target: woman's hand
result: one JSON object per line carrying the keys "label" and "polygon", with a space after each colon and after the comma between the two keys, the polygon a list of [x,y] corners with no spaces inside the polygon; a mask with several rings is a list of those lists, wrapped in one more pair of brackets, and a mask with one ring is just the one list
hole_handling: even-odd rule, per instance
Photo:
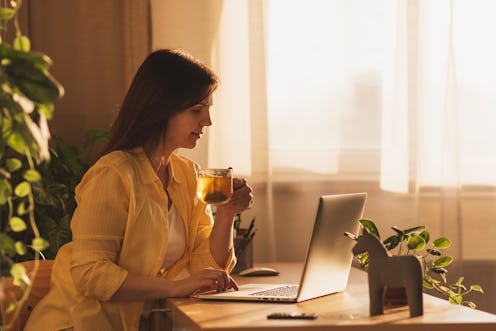
{"label": "woman's hand", "polygon": [[173,290],[172,288],[170,297],[188,297],[197,294],[212,291],[221,292],[230,289],[238,290],[238,286],[236,283],[225,270],[219,270],[211,268],[201,270],[198,274],[193,275],[188,278],[174,282]]}
{"label": "woman's hand", "polygon": [[253,199],[252,190],[250,186],[247,183],[246,179],[242,178],[233,178],[233,194],[230,200],[225,204],[217,206],[217,213],[224,213],[229,214],[233,216],[236,214],[241,212],[248,208],[251,204]]}

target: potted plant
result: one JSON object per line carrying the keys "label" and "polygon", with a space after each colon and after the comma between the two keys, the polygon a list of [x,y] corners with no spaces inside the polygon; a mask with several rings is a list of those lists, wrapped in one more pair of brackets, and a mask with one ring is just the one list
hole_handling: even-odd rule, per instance
{"label": "potted plant", "polygon": [[[461,276],[453,283],[449,283],[446,275],[448,271],[447,268],[453,261],[452,257],[444,254],[444,250],[451,246],[451,241],[446,237],[441,237],[431,241],[430,234],[424,226],[418,226],[406,229],[401,229],[393,225],[392,229],[394,233],[382,241],[387,250],[393,252],[394,255],[415,255],[420,258],[423,265],[423,284],[424,288],[437,291],[443,296],[447,297],[450,303],[464,305],[473,308],[477,307],[475,303],[468,300],[464,300],[464,296],[473,291],[484,293],[480,285],[473,285],[467,286],[463,284],[465,278]],[[379,231],[372,219],[364,218],[359,220],[364,229],[381,239]],[[404,303],[402,299],[394,299],[398,291],[404,296],[402,289],[386,289],[386,296],[390,295],[392,297],[385,299],[392,303]],[[368,264],[368,253],[357,254],[358,262],[362,268],[367,268]],[[357,240],[358,236],[347,232],[344,234],[353,240]]]}
{"label": "potted plant", "polygon": [[[9,329],[10,325],[5,325],[3,313],[12,314],[8,321],[14,322],[18,313],[17,309],[28,296],[30,288],[30,279],[36,276],[36,268],[28,275],[24,267],[16,262],[18,256],[23,256],[30,250],[35,251],[34,258],[38,260],[38,253],[48,247],[48,241],[40,235],[37,223],[35,199],[32,188],[43,179],[37,168],[41,164],[50,161],[49,143],[50,137],[48,121],[52,116],[55,101],[63,95],[63,87],[48,73],[51,61],[46,55],[31,51],[29,38],[23,35],[19,28],[18,13],[21,4],[20,0],[0,3],[0,28],[2,32],[0,39],[0,125],[2,137],[0,141],[0,276],[9,276],[25,292],[21,300],[1,309],[0,319],[0,328]],[[4,38],[8,29],[12,24],[15,37],[10,44]],[[0,286],[0,298],[5,298],[9,295]]]}

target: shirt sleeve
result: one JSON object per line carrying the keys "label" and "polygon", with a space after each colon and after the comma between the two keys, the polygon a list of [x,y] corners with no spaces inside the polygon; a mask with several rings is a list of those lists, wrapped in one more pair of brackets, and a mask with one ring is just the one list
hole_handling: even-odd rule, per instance
{"label": "shirt sleeve", "polygon": [[127,221],[131,188],[112,166],[101,166],[90,169],[76,190],[77,207],[71,222],[71,227],[73,235],[73,250],[71,266],[71,273],[76,288],[82,295],[96,298],[103,301],[109,300],[122,284],[128,272],[116,263],[123,239]]}

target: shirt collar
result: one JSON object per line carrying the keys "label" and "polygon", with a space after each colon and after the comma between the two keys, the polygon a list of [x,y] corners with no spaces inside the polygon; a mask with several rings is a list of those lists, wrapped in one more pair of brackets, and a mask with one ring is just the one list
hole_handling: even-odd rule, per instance
{"label": "shirt collar", "polygon": [[[149,184],[153,183],[158,180],[159,180],[157,175],[152,166],[150,161],[147,156],[142,147],[138,147],[133,149],[132,153],[136,155],[136,159],[138,160],[138,170],[141,181],[145,184]],[[179,183],[183,182],[183,178],[180,177],[179,167],[177,163],[178,156],[173,153],[170,158],[169,169],[169,174],[172,181]]]}

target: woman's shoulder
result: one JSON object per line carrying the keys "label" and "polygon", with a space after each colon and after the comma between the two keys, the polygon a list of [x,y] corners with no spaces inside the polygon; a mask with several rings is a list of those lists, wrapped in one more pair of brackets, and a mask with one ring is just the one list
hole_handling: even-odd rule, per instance
{"label": "woman's shoulder", "polygon": [[125,176],[126,173],[130,172],[134,173],[135,171],[137,160],[137,154],[132,151],[127,151],[119,150],[117,151],[113,151],[100,157],[88,170],[86,174],[85,173],[86,177],[90,176],[91,177],[99,175],[109,176],[113,173],[117,176]]}

